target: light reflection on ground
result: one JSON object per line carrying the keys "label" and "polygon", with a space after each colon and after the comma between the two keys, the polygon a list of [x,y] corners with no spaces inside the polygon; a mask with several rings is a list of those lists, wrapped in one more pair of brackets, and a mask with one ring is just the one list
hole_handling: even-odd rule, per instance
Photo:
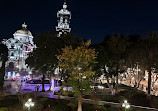
{"label": "light reflection on ground", "polygon": [[[6,87],[6,89],[5,93],[8,94],[14,95],[15,94],[20,90],[18,89],[21,89],[20,93],[21,91],[21,93],[32,92],[38,92],[36,90],[37,84],[29,84],[24,82],[18,81],[5,81],[4,83],[4,87]],[[52,98],[58,98],[58,95],[54,95],[54,92],[58,92],[60,89],[60,87],[55,87],[51,89],[53,90],[49,91],[48,92],[50,85],[48,84],[43,85],[45,86],[45,90],[46,92],[40,92],[41,91],[42,91],[42,84],[40,84],[39,90],[40,93],[36,93],[39,95],[37,96],[42,96]],[[68,87],[70,88],[63,88],[63,90],[72,90],[72,88]],[[11,87],[9,89],[8,86],[10,83]],[[20,88],[19,87],[22,83],[22,87]]]}

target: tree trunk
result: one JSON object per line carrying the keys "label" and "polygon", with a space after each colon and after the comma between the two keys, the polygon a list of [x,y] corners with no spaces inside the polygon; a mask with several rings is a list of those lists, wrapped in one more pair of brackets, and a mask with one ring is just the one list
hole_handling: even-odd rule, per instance
{"label": "tree trunk", "polygon": [[135,78],[135,82],[134,86],[136,89],[138,85],[136,84],[138,83],[136,79],[138,78]]}
{"label": "tree trunk", "polygon": [[82,96],[81,94],[78,98],[78,111],[82,111]]}
{"label": "tree trunk", "polygon": [[148,95],[150,95],[151,83],[151,69],[147,70],[149,71],[148,74]]}
{"label": "tree trunk", "polygon": [[51,90],[51,74],[50,72],[49,78],[50,82],[49,91]]}
{"label": "tree trunk", "polygon": [[45,76],[43,73],[42,82],[42,92],[45,92],[44,84]]}
{"label": "tree trunk", "polygon": [[117,60],[117,63],[116,74],[117,72],[116,77],[116,94],[118,91],[118,80],[119,78],[118,77],[119,73],[118,68],[119,70],[118,65],[119,67],[118,62]]}
{"label": "tree trunk", "polygon": [[141,78],[138,82],[137,87],[138,89],[140,85],[140,83],[142,79]]}
{"label": "tree trunk", "polygon": [[117,72],[116,79],[116,94],[118,91],[118,74]]}
{"label": "tree trunk", "polygon": [[0,91],[2,94],[3,90],[4,81],[5,71],[5,62],[3,60],[2,65],[0,69]]}
{"label": "tree trunk", "polygon": [[143,72],[145,73],[145,72],[144,70],[142,73],[139,73],[138,79],[137,87],[138,89],[143,78]]}
{"label": "tree trunk", "polygon": [[107,84],[110,90],[112,95],[115,95],[114,89],[112,88],[109,82],[108,76],[107,78]]}
{"label": "tree trunk", "polygon": [[61,97],[61,95],[63,91],[63,86],[61,86],[61,88],[58,92],[58,99],[62,98]]}

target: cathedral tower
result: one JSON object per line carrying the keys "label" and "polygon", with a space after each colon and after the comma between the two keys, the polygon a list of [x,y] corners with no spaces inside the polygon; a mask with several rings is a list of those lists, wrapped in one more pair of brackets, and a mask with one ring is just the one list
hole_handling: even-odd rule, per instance
{"label": "cathedral tower", "polygon": [[60,35],[62,34],[66,34],[70,32],[71,30],[70,25],[69,27],[71,16],[71,12],[67,10],[67,6],[66,2],[64,2],[63,7],[62,9],[57,12],[58,24],[56,27],[56,31],[58,32],[58,37],[62,36]]}

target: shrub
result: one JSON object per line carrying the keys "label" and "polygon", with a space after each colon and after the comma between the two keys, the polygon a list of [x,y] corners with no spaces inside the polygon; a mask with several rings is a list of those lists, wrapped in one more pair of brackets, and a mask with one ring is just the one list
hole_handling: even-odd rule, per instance
{"label": "shrub", "polygon": [[75,99],[74,99],[70,100],[70,102],[66,105],[69,107],[73,110],[75,110],[76,107],[77,109],[77,100]]}
{"label": "shrub", "polygon": [[107,109],[107,108],[102,105],[98,105],[97,108],[99,110],[109,111]]}
{"label": "shrub", "polygon": [[0,111],[8,111],[8,108],[6,107],[2,107],[1,106]]}
{"label": "shrub", "polygon": [[96,111],[97,107],[97,105],[89,104],[84,103],[82,109],[83,107],[83,111]]}
{"label": "shrub", "polygon": [[15,106],[15,103],[18,103],[18,100],[16,96],[4,96],[0,101],[0,107],[6,107],[11,106]]}
{"label": "shrub", "polygon": [[102,97],[101,98],[106,101],[114,102],[118,102],[119,100],[118,96],[108,95],[102,95]]}
{"label": "shrub", "polygon": [[56,105],[54,106],[53,107],[53,111],[69,111],[69,108],[67,106],[63,105]]}

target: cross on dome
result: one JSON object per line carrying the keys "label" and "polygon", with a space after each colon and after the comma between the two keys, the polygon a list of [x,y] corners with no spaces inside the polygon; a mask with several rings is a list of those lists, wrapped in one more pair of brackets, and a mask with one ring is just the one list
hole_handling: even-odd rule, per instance
{"label": "cross on dome", "polygon": [[26,26],[25,21],[22,25],[23,28],[27,28],[27,24]]}
{"label": "cross on dome", "polygon": [[66,2],[64,2],[63,9],[66,9],[67,7]]}

